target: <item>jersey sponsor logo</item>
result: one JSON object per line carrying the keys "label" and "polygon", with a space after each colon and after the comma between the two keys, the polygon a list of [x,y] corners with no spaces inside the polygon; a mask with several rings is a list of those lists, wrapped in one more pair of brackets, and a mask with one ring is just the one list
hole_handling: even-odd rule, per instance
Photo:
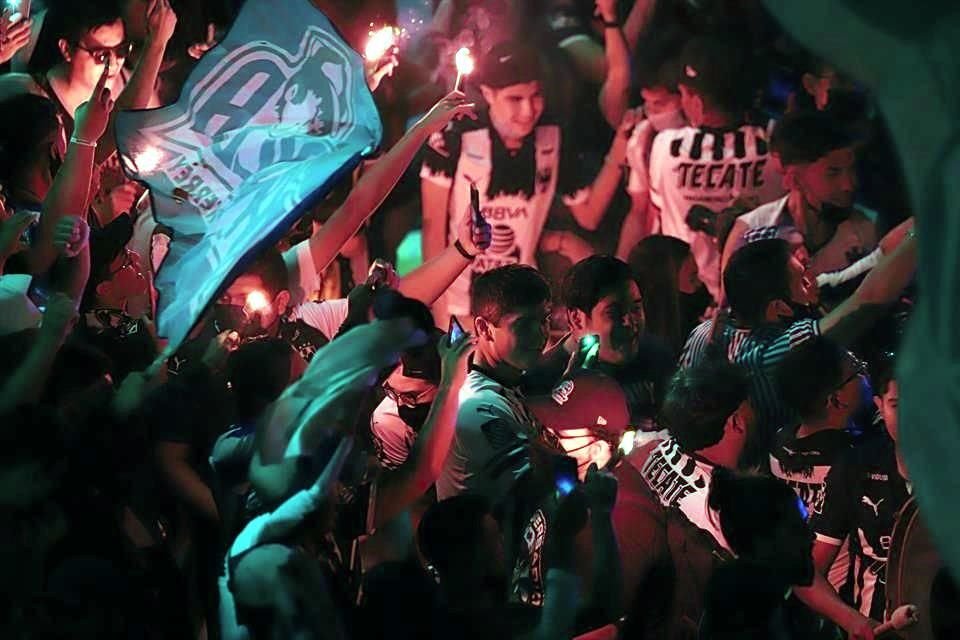
{"label": "jersey sponsor logo", "polygon": [[693,459],[682,454],[678,446],[669,441],[653,450],[641,470],[641,474],[653,491],[657,493],[662,505],[670,507],[679,507],[681,500],[692,493],[705,490],[707,486],[707,480],[697,467]]}
{"label": "jersey sponsor logo", "polygon": [[684,162],[678,165],[675,170],[677,178],[676,189],[742,189],[761,188],[765,185],[764,172],[767,159],[734,163],[706,163]]}
{"label": "jersey sponsor logo", "polygon": [[517,207],[503,206],[481,206],[481,213],[485,219],[495,221],[512,220],[520,218],[526,219],[530,216],[527,207],[523,205]]}
{"label": "jersey sponsor logo", "polygon": [[885,482],[889,481],[889,477],[888,474],[876,473],[871,473],[867,475],[870,480]]}

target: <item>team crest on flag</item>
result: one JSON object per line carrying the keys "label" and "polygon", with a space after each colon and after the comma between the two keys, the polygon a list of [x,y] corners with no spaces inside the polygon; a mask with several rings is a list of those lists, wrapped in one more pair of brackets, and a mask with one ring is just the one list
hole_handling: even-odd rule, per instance
{"label": "team crest on flag", "polygon": [[379,144],[383,127],[366,83],[361,57],[345,43],[325,16],[306,0],[248,0],[224,41],[203,57],[188,79],[176,104],[161,109],[118,113],[116,134],[123,164],[130,176],[149,186],[155,218],[174,231],[169,253],[157,276],[159,333],[175,346],[181,343],[208,305],[259,250],[273,243],[305,212]]}

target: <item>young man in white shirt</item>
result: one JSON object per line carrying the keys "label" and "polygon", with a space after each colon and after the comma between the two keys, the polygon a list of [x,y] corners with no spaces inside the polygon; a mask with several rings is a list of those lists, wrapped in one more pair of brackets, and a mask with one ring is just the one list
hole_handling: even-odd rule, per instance
{"label": "young man in white shirt", "polygon": [[487,108],[481,112],[480,123],[455,125],[431,137],[420,176],[423,207],[423,255],[428,261],[454,242],[457,226],[470,210],[470,184],[478,186],[480,213],[492,227],[492,243],[488,251],[457,279],[434,312],[442,326],[448,314],[465,315],[469,312],[469,285],[480,274],[502,266],[514,264],[535,265],[538,245],[555,197],[558,193],[578,224],[589,231],[597,229],[621,181],[627,138],[618,134],[596,179],[583,175],[583,167],[564,140],[559,126],[546,122],[539,53],[533,48],[521,43],[503,43],[494,47],[480,63],[477,79]]}
{"label": "young man in white shirt", "polygon": [[748,124],[746,114],[753,100],[754,85],[751,81],[749,56],[742,46],[714,38],[700,37],[687,44],[680,57],[679,89],[682,109],[690,126],[660,132],[654,141],[650,156],[650,201],[645,228],[678,238],[690,244],[701,278],[716,301],[720,302],[721,278],[718,216],[726,209],[745,204],[755,206],[784,194],[781,178],[770,158],[768,127]]}
{"label": "young man in white shirt", "polygon": [[853,206],[857,179],[854,140],[830,114],[823,112],[812,111],[793,114],[786,117],[772,134],[771,147],[775,162],[782,167],[784,183],[790,190],[786,196],[767,203],[738,218],[726,241],[722,262],[724,266],[735,251],[747,242],[747,234],[768,228],[792,227],[802,235],[810,260],[809,271],[815,275],[844,269],[875,249],[878,241],[874,212]]}

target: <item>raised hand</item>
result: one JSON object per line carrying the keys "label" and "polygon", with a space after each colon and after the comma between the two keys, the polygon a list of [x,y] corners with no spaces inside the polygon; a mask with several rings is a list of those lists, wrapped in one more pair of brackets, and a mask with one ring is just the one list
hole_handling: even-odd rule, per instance
{"label": "raised hand", "polygon": [[93,143],[98,141],[105,133],[114,104],[110,90],[106,85],[108,79],[109,65],[105,65],[104,70],[89,100],[78,107],[75,116],[74,137],[82,141]]}
{"label": "raised hand", "polygon": [[595,14],[603,20],[607,22],[617,22],[617,0],[595,0]]}
{"label": "raised hand", "polygon": [[53,243],[55,248],[67,258],[73,258],[80,254],[87,245],[89,241],[90,230],[88,224],[81,216],[66,216],[59,220],[53,234]]}
{"label": "raised hand", "polygon": [[72,329],[78,314],[75,302],[68,296],[60,292],[54,292],[47,297],[46,305],[41,324],[40,336],[60,343]]}
{"label": "raised hand", "polygon": [[425,126],[430,133],[442,131],[450,121],[463,117],[467,117],[477,120],[476,103],[467,102],[465,93],[453,91],[437,102],[418,124]]}
{"label": "raised hand", "polygon": [[371,92],[375,92],[385,77],[392,76],[397,66],[399,66],[399,60],[396,47],[394,47],[380,58],[373,60],[364,60],[364,69],[368,87]]}
{"label": "raised hand", "polygon": [[618,484],[616,479],[611,473],[599,470],[594,462],[588,469],[583,487],[590,509],[595,512],[609,513],[613,509],[616,499]]}
{"label": "raised hand", "polygon": [[14,24],[10,24],[8,16],[4,12],[0,17],[2,24],[0,27],[0,64],[6,63],[12,59],[17,52],[21,49],[29,42],[31,34],[32,20],[20,20]]}
{"label": "raised hand", "polygon": [[169,41],[173,34],[177,23],[177,17],[168,0],[152,0],[147,8],[147,37],[151,40],[165,45]]}
{"label": "raised hand", "polygon": [[438,350],[441,361],[441,386],[445,385],[460,386],[467,375],[469,358],[473,354],[476,344],[476,338],[468,334],[464,334],[458,341],[451,345],[447,336],[441,338],[438,342]]}
{"label": "raised hand", "polygon": [[476,227],[472,209],[468,206],[467,213],[463,216],[458,228],[458,239],[466,252],[472,255],[477,255],[485,252],[489,247],[492,241],[492,226],[484,220],[484,224]]}

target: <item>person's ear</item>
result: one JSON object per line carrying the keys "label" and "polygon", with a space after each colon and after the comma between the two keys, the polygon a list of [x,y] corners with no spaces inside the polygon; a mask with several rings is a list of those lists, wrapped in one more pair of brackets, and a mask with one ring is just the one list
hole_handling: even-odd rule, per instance
{"label": "person's ear", "polygon": [[781,299],[776,299],[768,303],[766,310],[765,319],[769,321],[775,321],[781,318],[787,317],[791,317],[794,315],[793,310],[787,302]]}
{"label": "person's ear", "polygon": [[788,190],[800,189],[800,185],[797,179],[796,165],[783,165],[782,160],[778,154],[773,154],[776,164],[779,165],[779,170],[783,177],[783,185]]}
{"label": "person's ear", "polygon": [[277,294],[274,300],[274,307],[275,311],[278,316],[284,315],[291,300],[291,294],[287,289]]}
{"label": "person's ear", "polygon": [[585,331],[587,327],[588,321],[586,313],[579,309],[568,307],[566,312],[569,324],[575,334]]}
{"label": "person's ear", "polygon": [[64,59],[68,63],[72,61],[72,54],[70,44],[64,39],[62,38],[57,41],[57,46],[61,54]]}
{"label": "person's ear", "polygon": [[488,105],[492,103],[495,99],[496,91],[490,87],[486,85],[480,85],[481,93],[485,101]]}
{"label": "person's ear", "polygon": [[109,296],[111,292],[112,286],[112,282],[108,280],[109,281],[103,281],[96,285],[95,290],[98,297],[105,298]]}
{"label": "person's ear", "polygon": [[881,396],[873,395],[873,401],[878,411],[882,412],[884,408],[884,402]]}
{"label": "person's ear", "polygon": [[492,332],[492,324],[485,318],[477,316],[474,320],[475,335],[479,338],[489,341],[493,341]]}

